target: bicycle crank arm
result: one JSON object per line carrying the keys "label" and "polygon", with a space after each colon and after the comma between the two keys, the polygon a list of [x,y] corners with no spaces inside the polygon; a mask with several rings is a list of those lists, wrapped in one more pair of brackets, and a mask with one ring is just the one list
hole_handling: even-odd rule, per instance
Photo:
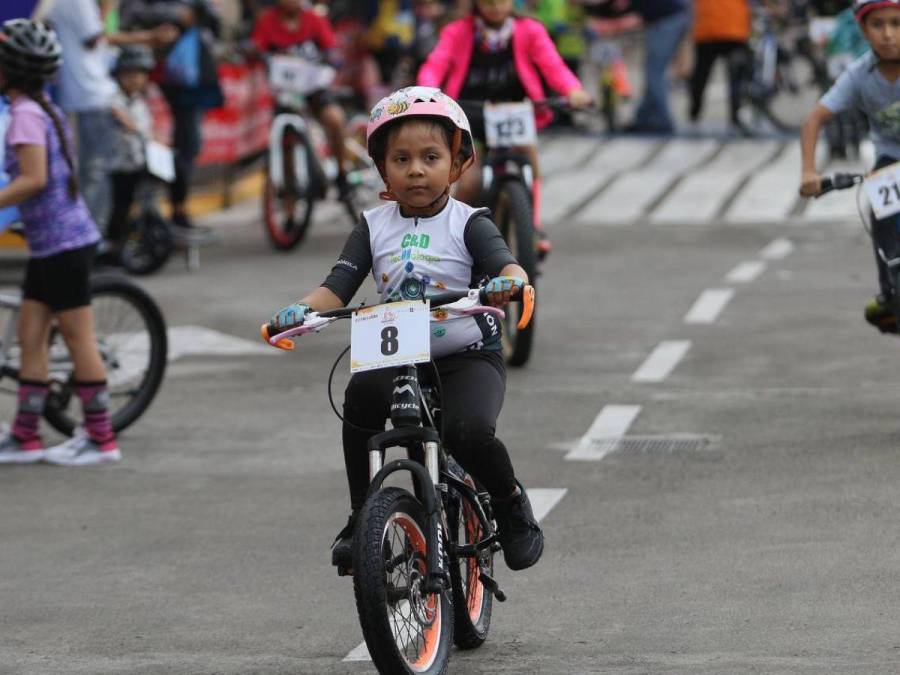
{"label": "bicycle crank arm", "polygon": [[492,592],[492,593],[499,602],[505,602],[507,598],[506,594],[501,590],[497,581],[486,572],[482,570],[480,572],[480,580],[484,586],[486,588]]}

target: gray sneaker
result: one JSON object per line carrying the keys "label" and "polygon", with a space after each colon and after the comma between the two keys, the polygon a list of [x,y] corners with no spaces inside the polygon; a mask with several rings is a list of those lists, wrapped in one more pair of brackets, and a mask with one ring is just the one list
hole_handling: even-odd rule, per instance
{"label": "gray sneaker", "polygon": [[24,444],[14,437],[11,432],[7,430],[3,430],[0,436],[0,464],[24,464],[37,462],[42,460],[45,455],[45,451],[38,440]]}
{"label": "gray sneaker", "polygon": [[64,466],[85,466],[116,462],[121,461],[121,453],[114,439],[102,444],[95,442],[81,429],[77,429],[74,436],[61,444],[47,449],[44,454],[44,461],[52,464]]}

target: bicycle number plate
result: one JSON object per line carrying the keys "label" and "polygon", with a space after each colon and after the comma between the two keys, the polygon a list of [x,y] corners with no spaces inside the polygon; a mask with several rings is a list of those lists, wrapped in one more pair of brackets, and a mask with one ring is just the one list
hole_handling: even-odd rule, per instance
{"label": "bicycle number plate", "polygon": [[305,59],[286,55],[273,55],[270,60],[269,79],[271,87],[278,91],[304,95],[329,87],[335,76],[336,72],[332,67],[311,62]]}
{"label": "bicycle number plate", "polygon": [[900,163],[895,163],[874,173],[865,180],[864,185],[867,194],[877,219],[882,219],[900,213]]}
{"label": "bicycle number plate", "polygon": [[537,144],[537,134],[533,107],[530,101],[511,103],[485,104],[484,111],[486,138],[487,146],[491,148],[498,147],[529,146]]}
{"label": "bicycle number plate", "polygon": [[170,147],[155,141],[151,140],[146,143],[145,150],[147,170],[150,174],[166,182],[174,182],[176,175],[175,171],[174,154]]}
{"label": "bicycle number plate", "polygon": [[420,301],[406,301],[368,307],[354,313],[351,322],[351,373],[430,361],[430,303]]}

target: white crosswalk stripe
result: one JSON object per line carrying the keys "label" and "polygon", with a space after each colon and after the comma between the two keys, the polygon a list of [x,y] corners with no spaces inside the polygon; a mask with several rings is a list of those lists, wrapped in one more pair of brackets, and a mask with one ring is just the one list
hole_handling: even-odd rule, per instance
{"label": "white crosswalk stripe", "polygon": [[[544,182],[542,220],[550,226],[572,223],[580,226],[685,225],[714,225],[720,217],[727,223],[737,225],[783,223],[800,224],[843,220],[854,226],[859,222],[853,193],[833,194],[819,200],[805,201],[798,197],[800,154],[798,141],[762,139],[746,140],[693,139],[609,138],[558,135],[541,142],[540,153]],[[819,166],[827,166],[827,172],[860,171],[870,162],[871,148],[864,144],[861,160],[828,163],[821,146]]]}

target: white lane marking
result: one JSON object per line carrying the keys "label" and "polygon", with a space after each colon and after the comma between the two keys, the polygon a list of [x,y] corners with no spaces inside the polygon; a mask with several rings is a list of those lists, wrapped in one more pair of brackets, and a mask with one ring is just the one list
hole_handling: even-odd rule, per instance
{"label": "white lane marking", "polygon": [[785,238],[777,238],[760,251],[759,256],[766,260],[777,260],[782,259],[794,251],[794,244],[789,240]]}
{"label": "white lane marking", "polygon": [[708,289],[703,292],[684,318],[684,322],[688,324],[711,324],[715,322],[721,313],[733,297],[735,293],[734,289],[728,288],[720,289]]}
{"label": "white lane marking", "polygon": [[[624,437],[641,410],[641,405],[607,405],[601,411],[585,434],[564,458],[568,460],[576,460],[599,461],[608,454],[610,447],[615,445],[614,441]],[[610,443],[602,443],[602,441],[613,441]]]}
{"label": "white lane marking", "polygon": [[532,488],[526,490],[536,519],[539,521],[543,520],[562,499],[568,493],[567,489]]}
{"label": "white lane marking", "polygon": [[[273,355],[277,351],[259,342],[254,342],[200,326],[179,326],[168,330],[168,345],[167,356],[170,363],[189,356],[220,356],[229,357],[247,355]],[[106,333],[105,338],[106,347],[114,354],[118,365],[108,373],[109,383],[114,386],[120,386],[138,378],[142,375],[147,364],[149,344],[149,336],[144,332],[123,332],[119,333]]]}
{"label": "white lane marking", "polygon": [[[569,490],[565,489],[532,488],[526,490],[531,502],[533,511],[536,518],[539,521],[543,520],[550,512],[563,498]],[[366,646],[365,641],[351,651],[343,660],[343,662],[364,662],[371,661],[371,657]]]}
{"label": "white lane marking", "polygon": [[691,342],[686,340],[679,341],[663,341],[657,346],[631,378],[635,382],[662,382],[672,372],[691,347]]}
{"label": "white lane marking", "polygon": [[349,662],[372,661],[366,645],[364,642],[352,650],[343,660],[345,662]]}
{"label": "white lane marking", "polygon": [[222,356],[256,355],[260,354],[273,355],[277,353],[276,349],[266,346],[261,340],[253,341],[220,332],[206,327],[189,325],[176,327],[168,329],[168,359],[172,361],[188,356],[205,356],[209,355]]}
{"label": "white lane marking", "polygon": [[756,280],[766,269],[767,263],[761,260],[754,260],[740,263],[731,270],[726,277],[726,280],[731,283],[749,283]]}

